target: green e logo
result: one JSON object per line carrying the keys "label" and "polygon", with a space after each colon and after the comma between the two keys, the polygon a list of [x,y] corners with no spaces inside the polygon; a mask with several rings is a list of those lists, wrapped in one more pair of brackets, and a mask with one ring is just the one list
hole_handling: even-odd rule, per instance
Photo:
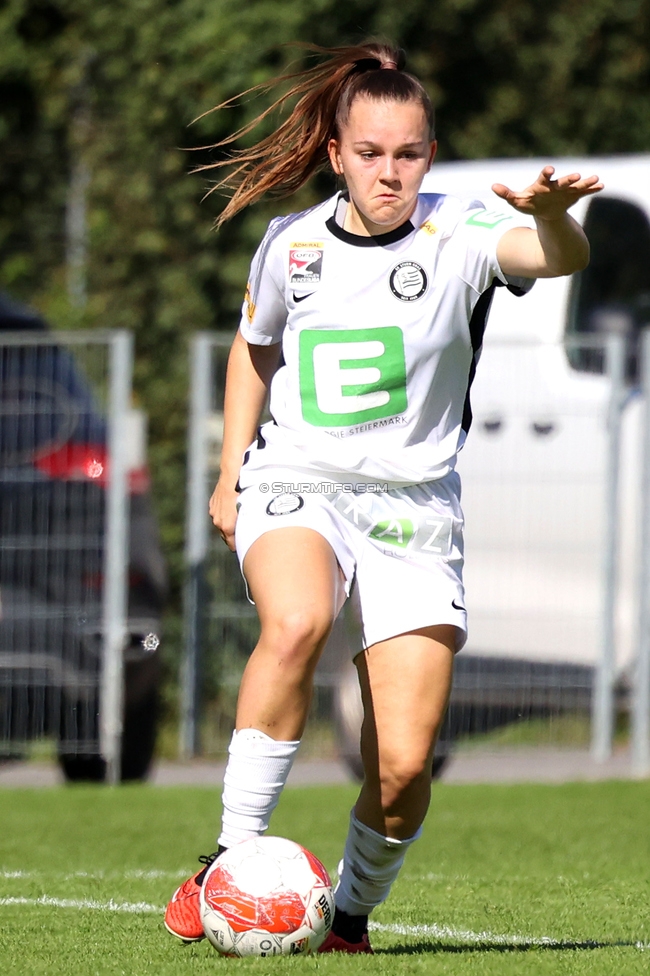
{"label": "green e logo", "polygon": [[337,329],[306,329],[301,332],[299,343],[299,372],[303,419],[316,426],[348,426],[401,413],[407,408],[406,373],[402,330],[395,326],[345,330]]}

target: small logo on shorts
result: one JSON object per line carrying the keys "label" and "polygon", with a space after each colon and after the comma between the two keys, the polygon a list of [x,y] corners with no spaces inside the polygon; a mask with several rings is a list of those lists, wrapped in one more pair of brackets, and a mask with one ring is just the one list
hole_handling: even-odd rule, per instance
{"label": "small logo on shorts", "polygon": [[304,506],[304,500],[300,495],[285,492],[274,497],[269,503],[266,508],[266,514],[273,516],[279,516],[289,514],[299,510]]}
{"label": "small logo on shorts", "polygon": [[452,602],[452,607],[455,609],[462,611],[467,611],[465,607],[456,603],[455,599],[453,599]]}
{"label": "small logo on shorts", "polygon": [[411,261],[405,261],[397,265],[391,273],[389,281],[391,290],[394,296],[403,302],[411,302],[420,298],[425,292],[428,286],[428,280],[425,271],[418,263]]}

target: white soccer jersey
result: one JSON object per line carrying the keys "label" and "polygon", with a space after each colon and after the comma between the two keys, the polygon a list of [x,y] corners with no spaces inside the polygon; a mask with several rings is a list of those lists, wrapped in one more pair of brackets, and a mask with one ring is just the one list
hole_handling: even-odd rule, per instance
{"label": "white soccer jersey", "polygon": [[463,201],[440,194],[421,194],[411,220],[390,233],[372,237],[352,235],[341,227],[347,201],[341,194],[308,211],[273,220],[253,260],[240,329],[247,342],[264,345],[282,342],[283,362],[272,381],[270,407],[274,421],[262,429],[266,449],[249,458],[249,468],[275,466],[316,469],[326,475],[343,472],[394,485],[415,484],[441,478],[453,468],[471,421],[468,397],[495,284],[523,290],[530,282],[506,280],[496,258],[497,241],[506,230],[526,223],[514,210],[508,213],[488,211],[478,201]]}

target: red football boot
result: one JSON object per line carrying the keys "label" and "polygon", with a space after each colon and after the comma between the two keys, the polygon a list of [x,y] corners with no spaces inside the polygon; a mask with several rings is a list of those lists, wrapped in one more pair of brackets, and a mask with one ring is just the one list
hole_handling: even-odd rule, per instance
{"label": "red football boot", "polygon": [[374,954],[367,933],[363,935],[361,941],[356,943],[349,942],[334,933],[331,930],[326,939],[319,949],[319,953],[335,952],[339,952],[351,954],[358,953]]}
{"label": "red football boot", "polygon": [[209,867],[222,852],[221,850],[209,855],[200,856],[198,860],[204,865],[202,869],[186,881],[176,890],[167,906],[164,918],[164,925],[169,932],[184,943],[190,943],[199,941],[205,938],[200,916],[200,904],[199,900],[200,890]]}

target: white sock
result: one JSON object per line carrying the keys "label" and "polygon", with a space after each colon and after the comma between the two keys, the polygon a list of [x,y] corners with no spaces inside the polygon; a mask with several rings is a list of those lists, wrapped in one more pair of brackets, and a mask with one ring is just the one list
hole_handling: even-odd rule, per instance
{"label": "white sock", "polygon": [[350,825],[343,858],[339,868],[339,880],[335,890],[335,906],[350,915],[368,915],[375,907],[386,899],[402,865],[408,848],[421,835],[421,827],[413,837],[401,840],[384,837],[359,821],[353,811],[350,818]]}
{"label": "white sock", "polygon": [[222,830],[217,843],[226,848],[251,837],[263,834],[268,828],[270,816],[275,808],[290,771],[299,745],[299,741],[278,741],[255,729],[243,729],[233,734],[229,748],[229,758],[225,773],[222,797],[223,808]]}

